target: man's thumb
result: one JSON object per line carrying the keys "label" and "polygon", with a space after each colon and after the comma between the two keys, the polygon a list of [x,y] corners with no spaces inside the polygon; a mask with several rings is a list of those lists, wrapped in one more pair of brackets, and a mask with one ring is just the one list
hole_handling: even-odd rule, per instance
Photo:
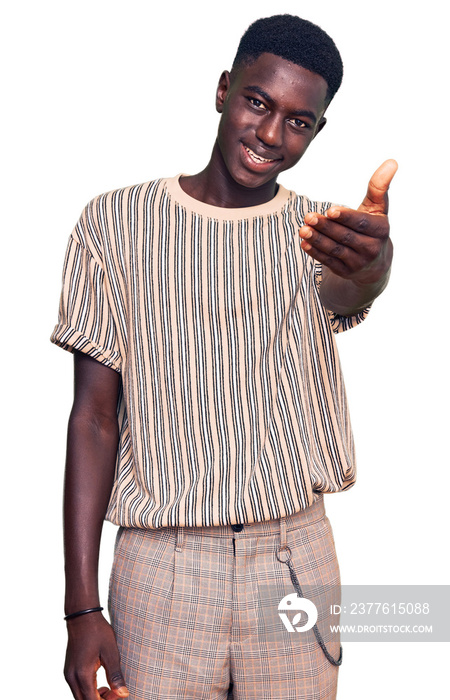
{"label": "man's thumb", "polygon": [[118,686],[114,686],[110,681],[111,688],[106,687],[102,687],[98,689],[98,693],[103,700],[117,700],[120,698],[126,698],[130,695],[125,685],[123,680],[118,682],[121,684]]}
{"label": "man's thumb", "polygon": [[120,668],[116,666],[114,670],[110,671],[106,668],[105,668],[107,680],[110,686],[110,689],[104,688],[99,689],[99,693],[104,700],[116,700],[116,698],[126,698],[130,695],[127,687]]}
{"label": "man's thumb", "polygon": [[129,693],[124,679],[122,673],[119,668],[118,670],[112,673],[107,675],[108,681],[112,690],[121,698],[124,697],[128,697]]}
{"label": "man's thumb", "polygon": [[388,159],[378,168],[372,176],[369,183],[366,195],[358,210],[368,213],[375,214],[388,214],[388,197],[387,193],[390,184],[398,168],[397,162],[392,159]]}

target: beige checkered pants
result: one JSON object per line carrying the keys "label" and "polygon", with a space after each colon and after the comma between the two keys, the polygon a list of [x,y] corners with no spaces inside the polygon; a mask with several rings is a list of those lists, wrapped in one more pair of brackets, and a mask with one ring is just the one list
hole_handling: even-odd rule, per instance
{"label": "beige checkered pants", "polygon": [[121,655],[122,668],[132,700],[331,700],[336,698],[338,669],[327,660],[311,629],[307,631],[287,630],[280,617],[277,606],[285,595],[295,593],[288,566],[277,559],[276,553],[287,544],[291,551],[291,561],[305,597],[315,602],[319,615],[317,625],[330,653],[336,660],[339,656],[340,641],[327,624],[329,605],[340,601],[339,571],[331,528],[321,497],[307,510],[277,520],[247,524],[237,533],[230,526],[147,529],[119,528],[110,585],[109,608]]}

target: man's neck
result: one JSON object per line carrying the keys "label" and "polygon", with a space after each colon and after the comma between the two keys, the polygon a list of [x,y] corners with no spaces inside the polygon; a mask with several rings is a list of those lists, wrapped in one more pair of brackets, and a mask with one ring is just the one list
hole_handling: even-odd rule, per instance
{"label": "man's neck", "polygon": [[227,208],[241,208],[261,205],[274,198],[278,190],[278,186],[275,180],[268,182],[260,188],[253,189],[242,186],[231,177],[226,167],[216,141],[209,163],[204,170],[192,176],[181,177],[179,183],[184,192],[199,201],[210,205]]}

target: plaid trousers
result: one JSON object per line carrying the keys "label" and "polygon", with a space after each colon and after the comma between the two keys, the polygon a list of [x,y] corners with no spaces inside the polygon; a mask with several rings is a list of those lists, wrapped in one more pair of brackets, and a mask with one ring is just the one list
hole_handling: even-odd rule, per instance
{"label": "plaid trousers", "polygon": [[330,632],[329,605],[340,602],[340,580],[332,530],[324,508],[322,495],[306,510],[275,520],[237,526],[189,527],[168,527],[156,529],[119,528],[110,582],[109,609],[119,648],[122,668],[132,700],[317,700],[332,700],[336,698],[338,670],[325,656],[312,630],[288,629],[281,619],[278,606],[284,597],[295,593],[289,568],[277,554],[287,546],[291,554],[291,562],[304,596],[315,603],[318,610],[317,626],[330,654],[337,660],[340,648],[339,634]]}

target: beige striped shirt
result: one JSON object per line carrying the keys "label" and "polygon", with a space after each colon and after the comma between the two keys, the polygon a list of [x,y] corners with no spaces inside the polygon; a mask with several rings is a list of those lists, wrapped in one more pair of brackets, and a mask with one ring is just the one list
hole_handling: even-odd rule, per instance
{"label": "beige striped shirt", "polygon": [[354,445],[334,333],[350,328],[363,320],[368,310],[351,317],[341,317],[325,309],[318,296],[322,267],[302,250],[298,233],[307,211],[324,211],[331,205],[311,201],[280,186],[274,199],[260,206],[234,209],[211,206],[193,199],[181,189],[178,176],[112,191],[94,198],[84,210],[69,239],[64,265],[58,324],[50,340],[68,351],[79,350],[121,373],[122,387],[118,408],[120,435],[114,483],[106,518],[119,525],[148,528],[168,526],[208,526],[275,519],[304,509],[314,502],[317,493],[349,489],[355,481]]}

